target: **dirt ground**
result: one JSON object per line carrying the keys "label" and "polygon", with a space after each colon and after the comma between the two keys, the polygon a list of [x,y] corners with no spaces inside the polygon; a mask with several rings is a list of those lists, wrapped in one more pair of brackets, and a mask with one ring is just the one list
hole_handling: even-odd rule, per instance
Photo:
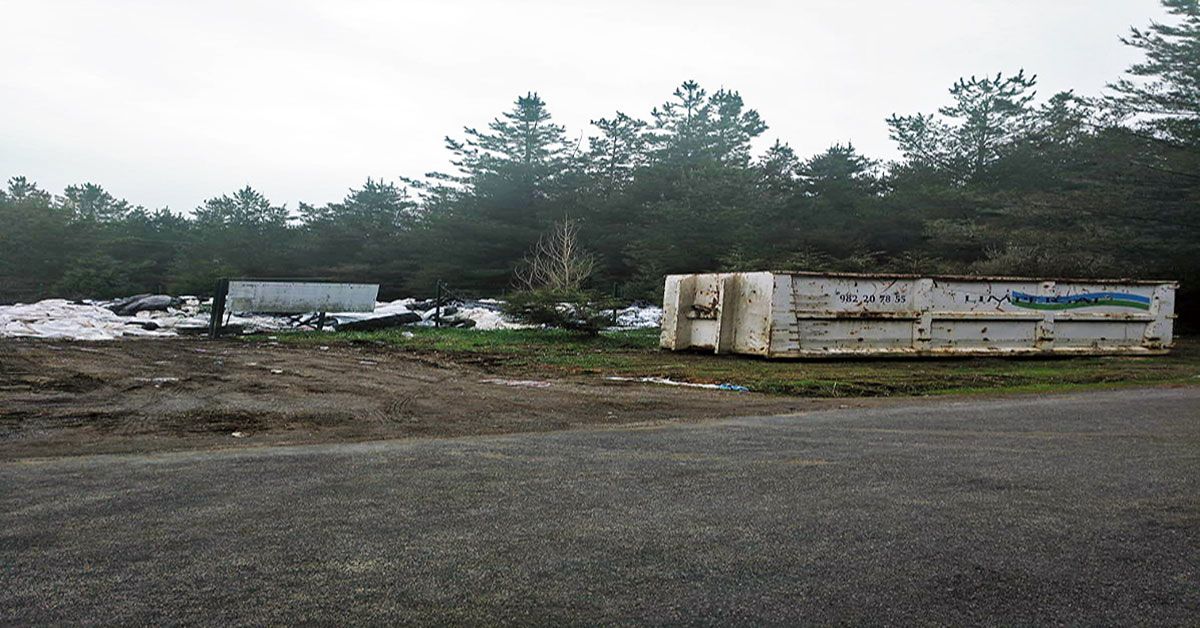
{"label": "dirt ground", "polygon": [[524,432],[784,413],[871,403],[867,401],[821,400],[607,381],[597,376],[565,379],[531,379],[528,373],[509,375],[483,360],[473,363],[372,345],[303,346],[196,339],[153,339],[92,342],[0,339],[0,459],[77,454],[215,448],[298,443]]}

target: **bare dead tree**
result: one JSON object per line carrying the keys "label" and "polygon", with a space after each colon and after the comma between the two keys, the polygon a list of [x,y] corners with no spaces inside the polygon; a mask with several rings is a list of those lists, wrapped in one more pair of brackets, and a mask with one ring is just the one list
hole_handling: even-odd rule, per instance
{"label": "bare dead tree", "polygon": [[579,226],[577,221],[566,219],[553,225],[550,231],[541,236],[536,244],[524,257],[515,272],[517,282],[523,289],[532,290],[574,291],[580,289],[583,283],[594,271],[597,265],[597,258],[578,243]]}

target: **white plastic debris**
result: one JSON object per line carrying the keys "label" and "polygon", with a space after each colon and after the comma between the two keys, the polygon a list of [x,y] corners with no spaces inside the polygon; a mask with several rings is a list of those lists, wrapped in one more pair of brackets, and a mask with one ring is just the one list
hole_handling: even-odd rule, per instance
{"label": "white plastic debris", "polygon": [[154,388],[158,389],[163,387],[163,385],[180,381],[178,377],[139,377],[134,380],[152,384]]}
{"label": "white plastic debris", "polygon": [[[87,301],[79,303],[61,299],[49,299],[30,304],[0,306],[0,337],[26,337],[83,340],[108,340],[127,336],[168,337],[183,333],[201,334],[209,327],[209,315],[201,309],[209,304],[194,297],[185,296],[172,300],[175,305],[162,311],[140,311],[131,316],[121,316],[106,308],[111,302]],[[503,301],[483,299],[465,303],[446,303],[442,311],[452,311],[448,318],[473,321],[472,328],[479,330],[519,329],[532,327],[508,319],[502,312]],[[327,318],[336,323],[391,316],[410,312],[421,317],[420,326],[433,326],[436,309],[429,302],[408,298],[377,303],[374,313],[330,313]],[[298,317],[277,315],[234,313],[227,316],[226,324],[239,327],[246,332],[273,332],[297,328]],[[653,328],[660,325],[662,309],[651,304],[618,309],[615,329]]]}
{"label": "white plastic debris", "polygon": [[519,380],[493,378],[480,380],[481,383],[488,383],[513,387],[534,388],[548,388],[552,386],[551,382],[536,380]]}
{"label": "white plastic debris", "polygon": [[410,308],[417,300],[410,298],[406,298],[387,302],[377,302],[373,312],[343,312],[329,313],[328,317],[339,324],[343,323],[383,317],[412,312]]}
{"label": "white plastic debris", "polygon": [[661,325],[663,311],[661,307],[650,305],[632,306],[618,310],[615,328],[628,329],[637,329],[656,328]]}
{"label": "white plastic debris", "polygon": [[485,307],[464,307],[459,309],[457,315],[475,321],[474,329],[481,330],[512,329],[528,328],[531,326],[510,321],[504,317],[501,312]]}
{"label": "white plastic debris", "polygon": [[708,389],[734,391],[739,392],[748,392],[750,388],[743,386],[729,383],[715,384],[694,383],[690,382],[683,382],[662,377],[632,377],[610,376],[605,379],[612,381],[647,383],[676,386]]}
{"label": "white plastic debris", "polygon": [[85,340],[108,340],[123,336],[160,336],[175,335],[171,331],[144,328],[144,320],[133,316],[123,317],[97,305],[73,303],[62,299],[50,299],[31,304],[19,304],[11,306],[0,306],[0,336],[74,339]]}

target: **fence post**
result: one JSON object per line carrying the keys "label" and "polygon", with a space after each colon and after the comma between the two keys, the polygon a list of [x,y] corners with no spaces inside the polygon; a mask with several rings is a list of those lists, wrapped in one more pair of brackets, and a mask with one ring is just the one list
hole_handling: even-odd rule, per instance
{"label": "fence post", "polygon": [[619,284],[614,281],[613,288],[613,300],[612,323],[613,326],[617,326],[619,317],[618,313],[619,295]]}
{"label": "fence post", "polygon": [[209,336],[213,339],[217,338],[220,334],[225,312],[227,290],[228,292],[229,281],[226,277],[217,281],[213,301],[212,309],[210,315],[210,325]]}
{"label": "fence post", "polygon": [[442,282],[439,278],[436,283],[435,312],[434,320],[435,322],[435,328],[440,328],[441,321],[442,299]]}

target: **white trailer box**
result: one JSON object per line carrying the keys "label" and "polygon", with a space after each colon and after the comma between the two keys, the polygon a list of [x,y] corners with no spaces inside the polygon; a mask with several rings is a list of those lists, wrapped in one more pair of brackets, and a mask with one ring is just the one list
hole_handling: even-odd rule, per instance
{"label": "white trailer box", "polygon": [[1157,354],[1171,349],[1176,283],[1168,281],[1043,279],[1037,278],[893,275],[792,272],[749,272],[712,274],[673,275],[666,277],[661,345],[672,350],[697,349],[764,356],[772,358],[891,355]]}

